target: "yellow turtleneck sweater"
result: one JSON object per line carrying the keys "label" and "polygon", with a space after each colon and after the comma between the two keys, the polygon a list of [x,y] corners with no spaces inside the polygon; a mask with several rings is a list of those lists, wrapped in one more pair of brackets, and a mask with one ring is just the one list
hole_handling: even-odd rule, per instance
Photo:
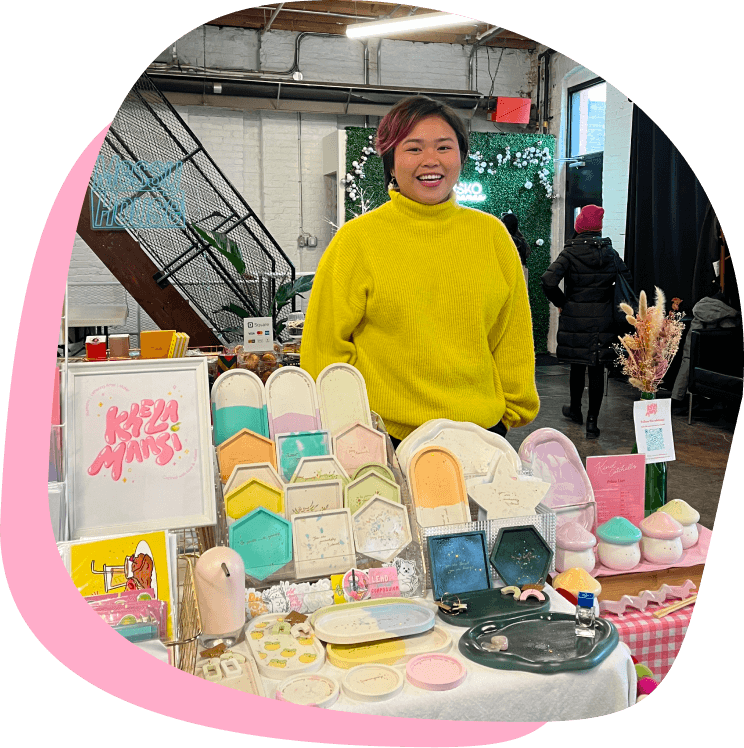
{"label": "yellow turtleneck sweater", "polygon": [[328,363],[344,362],[355,366],[365,378],[371,408],[382,417],[389,433],[400,440],[429,419],[441,418],[472,422],[488,429],[502,420],[509,427],[527,424],[535,418],[540,406],[534,379],[534,352],[530,308],[519,256],[505,226],[492,215],[456,204],[453,195],[448,202],[435,205],[419,204],[394,191],[389,202],[342,225],[320,260],[308,305],[301,349],[301,366],[315,378]]}

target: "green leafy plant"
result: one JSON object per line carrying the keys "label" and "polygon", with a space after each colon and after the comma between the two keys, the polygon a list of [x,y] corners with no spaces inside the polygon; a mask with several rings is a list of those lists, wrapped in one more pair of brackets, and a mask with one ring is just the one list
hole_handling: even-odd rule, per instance
{"label": "green leafy plant", "polygon": [[[230,312],[242,319],[258,316],[272,316],[274,336],[277,341],[286,326],[285,321],[279,321],[280,314],[296,297],[305,298],[303,294],[311,290],[314,276],[302,276],[293,282],[285,275],[265,311],[257,315],[232,302],[221,309]],[[248,272],[239,247],[234,241],[222,233],[203,229],[194,224],[190,224],[191,228],[207,243],[222,254],[233,266],[238,274],[249,281],[255,278]],[[220,332],[242,332],[242,328],[230,327]]]}

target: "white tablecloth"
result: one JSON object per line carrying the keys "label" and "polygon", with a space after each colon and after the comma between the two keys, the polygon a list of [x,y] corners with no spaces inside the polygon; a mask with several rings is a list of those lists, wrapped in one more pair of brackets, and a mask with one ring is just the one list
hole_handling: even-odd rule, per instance
{"label": "white tablecloth", "polygon": [[[636,674],[628,647],[620,642],[614,651],[598,666],[588,670],[547,675],[495,669],[480,665],[463,657],[458,650],[458,641],[468,628],[451,626],[437,617],[436,624],[447,630],[453,641],[449,654],[464,664],[468,672],[465,681],[456,689],[440,692],[422,690],[406,682],[401,693],[388,701],[372,703],[358,702],[345,695],[343,691],[331,709],[349,712],[424,719],[537,722],[577,719],[599,716],[621,710],[636,702]],[[575,608],[551,588],[545,587],[551,599],[551,610],[573,612]],[[319,672],[333,678],[340,684],[347,671],[326,662]],[[266,696],[273,698],[279,681],[263,678]],[[434,606],[429,592],[428,605]],[[398,667],[405,674],[405,666]]]}

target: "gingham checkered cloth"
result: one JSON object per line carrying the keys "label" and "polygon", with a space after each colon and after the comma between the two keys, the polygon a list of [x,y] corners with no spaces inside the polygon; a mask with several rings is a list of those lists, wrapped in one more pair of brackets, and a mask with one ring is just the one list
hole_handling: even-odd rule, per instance
{"label": "gingham checkered cloth", "polygon": [[[644,611],[630,610],[622,616],[606,613],[602,615],[616,626],[620,639],[627,645],[638,662],[647,666],[653,672],[655,681],[660,682],[669,671],[674,661],[684,639],[694,607],[694,603],[662,618],[656,618],[651,614],[665,606],[652,604]],[[676,600],[667,600],[665,604],[672,604]]]}

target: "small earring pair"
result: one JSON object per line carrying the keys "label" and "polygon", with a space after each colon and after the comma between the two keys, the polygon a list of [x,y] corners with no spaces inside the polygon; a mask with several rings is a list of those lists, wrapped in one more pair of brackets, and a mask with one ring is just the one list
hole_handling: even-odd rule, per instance
{"label": "small earring pair", "polygon": [[391,177],[389,183],[389,187],[393,189],[398,189],[398,184],[396,179],[394,175],[391,175]]}

